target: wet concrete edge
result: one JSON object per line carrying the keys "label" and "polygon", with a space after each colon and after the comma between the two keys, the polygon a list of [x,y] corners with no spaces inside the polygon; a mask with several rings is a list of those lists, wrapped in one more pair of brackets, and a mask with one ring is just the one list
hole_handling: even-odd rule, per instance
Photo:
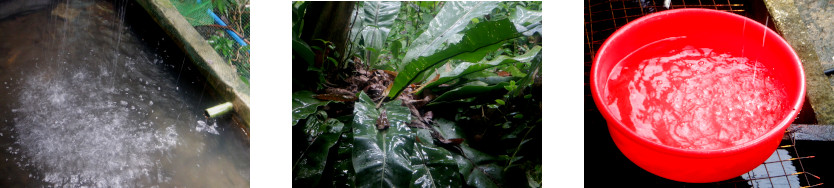
{"label": "wet concrete edge", "polygon": [[810,101],[818,123],[829,125],[834,124],[834,91],[829,85],[828,78],[824,75],[819,58],[814,50],[814,46],[809,40],[808,34],[805,31],[805,24],[801,18],[793,0],[764,0],[766,6],[776,24],[778,30],[796,52],[802,62],[805,73],[807,90],[806,99]]}
{"label": "wet concrete edge", "polygon": [[188,55],[195,64],[200,68],[200,72],[206,77],[209,82],[223,98],[232,102],[236,113],[243,121],[248,136],[250,121],[250,116],[249,86],[245,84],[237,76],[235,68],[228,64],[188,22],[178,11],[169,0],[136,0],[154,19],[177,43]]}
{"label": "wet concrete edge", "polygon": [[[827,141],[829,142],[834,141],[834,126],[830,125],[823,125],[801,124],[793,124],[786,130],[789,132],[793,132],[794,140],[819,141]],[[783,138],[785,140],[790,140],[789,134],[785,134]]]}

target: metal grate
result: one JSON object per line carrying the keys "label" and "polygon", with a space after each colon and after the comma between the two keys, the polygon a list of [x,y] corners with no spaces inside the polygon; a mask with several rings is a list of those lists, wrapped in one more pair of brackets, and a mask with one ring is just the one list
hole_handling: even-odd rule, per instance
{"label": "metal grate", "polygon": [[[585,94],[586,98],[590,97],[589,80],[589,72],[596,52],[605,40],[615,31],[627,23],[645,15],[658,11],[667,10],[663,0],[612,0],[608,1],[592,0],[585,0],[584,25],[584,52]],[[684,8],[704,8],[725,11],[735,13],[744,16],[748,16],[748,11],[745,7],[745,3],[740,0],[674,0],[670,2],[669,9]],[[586,100],[586,111],[592,111],[596,109],[588,109],[588,100]],[[592,104],[590,108],[594,108]]]}
{"label": "metal grate", "polygon": [[[631,21],[648,14],[659,11],[666,10],[663,0],[656,1],[650,0],[624,0],[598,1],[586,0],[584,17],[585,49],[585,62],[588,67],[600,45],[616,30]],[[704,8],[725,11],[735,13],[744,16],[748,16],[745,6],[745,3],[739,0],[698,0],[692,1],[678,0],[676,1],[670,1],[670,5],[668,9],[685,8]]]}
{"label": "metal grate", "polygon": [[[779,146],[772,156],[755,169],[741,176],[742,180],[729,180],[716,183],[717,187],[738,187],[738,185],[757,187],[787,187],[806,188],[815,187],[823,185],[822,178],[805,170],[802,160],[812,160],[816,156],[802,156],[798,151],[796,145],[796,141],[793,130],[787,130],[785,136],[791,139],[782,141],[785,145]],[[790,157],[789,152],[794,153],[795,157]],[[804,126],[802,125],[790,125],[793,126]]]}

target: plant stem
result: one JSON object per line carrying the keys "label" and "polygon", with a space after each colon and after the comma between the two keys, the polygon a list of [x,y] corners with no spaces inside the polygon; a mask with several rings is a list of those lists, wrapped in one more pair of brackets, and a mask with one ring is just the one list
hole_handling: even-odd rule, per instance
{"label": "plant stem", "polygon": [[528,130],[522,138],[513,154],[509,159],[508,164],[504,169],[503,171],[506,172],[512,164],[513,162],[513,160],[517,154],[518,150],[519,151],[522,144],[526,139],[528,135],[537,125],[538,124],[534,124],[534,126],[529,128]]}

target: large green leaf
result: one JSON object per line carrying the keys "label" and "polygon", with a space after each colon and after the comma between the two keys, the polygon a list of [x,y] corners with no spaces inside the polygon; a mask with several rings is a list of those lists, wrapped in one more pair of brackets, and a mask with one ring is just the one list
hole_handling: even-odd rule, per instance
{"label": "large green leaf", "polygon": [[518,32],[523,32],[524,36],[529,36],[538,31],[541,35],[542,25],[542,15],[541,11],[528,10],[518,4],[516,7],[516,11],[511,14],[511,19],[515,25]]}
{"label": "large green leaf", "polygon": [[293,35],[292,40],[292,47],[293,51],[297,53],[303,60],[309,64],[313,64],[315,55],[312,50],[307,44],[307,43],[298,38],[296,35]]}
{"label": "large green leaf", "polygon": [[467,184],[474,187],[484,187],[488,188],[497,187],[501,187],[503,177],[502,170],[504,168],[494,163],[491,163],[479,165],[475,165],[462,157],[458,156],[456,158],[460,165],[462,165],[461,170],[463,175],[466,180]]}
{"label": "large green leaf", "polygon": [[342,133],[344,124],[335,119],[327,118],[326,113],[322,116],[310,116],[307,121],[307,126],[305,130],[308,134],[310,144],[303,149],[299,158],[294,159],[293,172],[295,175],[293,181],[294,183],[314,186],[318,183],[325,166],[330,148],[334,146]]}
{"label": "large green leaf", "polygon": [[402,50],[402,42],[399,40],[397,40],[392,42],[390,47],[389,47],[392,53],[392,56],[397,59],[400,53],[401,48]]}
{"label": "large green leaf", "polygon": [[433,144],[433,139],[429,130],[425,129],[416,129],[417,138],[420,138],[415,144],[415,155],[411,157],[413,171],[412,178],[413,183],[410,187],[420,187],[424,188],[433,187],[461,187],[460,176],[459,178],[458,167],[452,153],[446,149]]}
{"label": "large green leaf", "polygon": [[472,1],[464,2],[456,1],[454,2],[449,2],[443,7],[429,24],[428,29],[422,33],[419,37],[414,40],[410,47],[411,48],[404,57],[403,62],[407,63],[419,57],[428,56],[442,50],[443,44],[451,44],[458,43],[464,35],[460,32],[466,28],[466,27],[473,18],[482,16],[488,14],[497,6],[497,2],[477,1]]}
{"label": "large green leaf", "polygon": [[360,6],[364,4],[361,4],[357,3],[355,8],[350,17],[351,21],[351,28],[349,37],[352,44],[351,51],[358,51],[359,47],[359,43],[362,35],[361,35],[364,28],[363,19],[364,21],[364,9]]}
{"label": "large green leaf", "polygon": [[[481,22],[463,33],[453,33],[460,36],[458,41],[450,41],[446,44],[436,44],[445,46],[445,47],[425,56],[421,56],[407,63],[400,71],[394,82],[388,97],[393,98],[397,96],[407,85],[416,80],[419,75],[435,66],[445,62],[450,59],[459,59],[465,61],[473,62],[480,61],[487,53],[492,52],[500,47],[503,41],[515,38],[520,35],[516,31],[512,23],[507,19],[497,21]],[[406,55],[412,53],[416,49],[410,49]]]}
{"label": "large green leaf", "polygon": [[473,73],[486,69],[501,65],[519,62],[528,62],[536,57],[541,50],[541,46],[535,46],[526,53],[520,56],[512,57],[502,55],[488,61],[483,59],[481,62],[475,63],[464,62],[457,65],[454,69],[450,71],[440,72],[438,80],[428,83],[422,89],[432,88],[433,87],[450,81],[464,76]]}
{"label": "large green leaf", "polygon": [[449,101],[453,100],[466,98],[479,96],[496,90],[501,90],[508,84],[505,82],[493,85],[489,85],[486,83],[479,81],[473,81],[464,84],[457,88],[451,90],[442,94],[432,101],[432,103],[438,102]]}
{"label": "large green leaf", "polygon": [[[495,164],[498,162],[497,158],[472,148],[468,146],[468,141],[465,140],[459,145],[463,155],[454,155],[454,157],[459,169],[459,173],[464,177],[468,185],[476,187],[500,187],[503,181],[502,166]],[[458,127],[454,122],[439,118],[434,120],[439,132],[445,138],[463,138],[463,130]]]}
{"label": "large green leaf", "polygon": [[[365,42],[365,46],[375,49],[382,49],[396,17],[398,16],[400,6],[400,2],[365,1],[363,7],[363,16],[362,18],[364,29],[361,30],[361,34]],[[370,55],[370,63],[376,63],[376,58],[380,53],[377,51],[372,51]]]}
{"label": "large green leaf", "polygon": [[480,71],[474,73],[468,74],[462,77],[463,79],[473,81],[481,81],[491,85],[493,84],[497,84],[503,82],[509,82],[514,77],[508,77],[500,76],[497,74],[493,72],[487,71]]}
{"label": "large green leaf", "polygon": [[307,116],[317,111],[317,107],[325,105],[329,103],[329,101],[321,101],[312,97],[316,94],[310,91],[304,90],[303,91],[299,91],[292,94],[293,101],[292,102],[292,125],[295,126],[299,120],[307,118]]}
{"label": "large green leaf", "polygon": [[541,60],[541,56],[539,56],[533,60],[526,76],[519,81],[519,85],[523,88],[516,90],[514,90],[512,94],[516,96],[520,95],[524,89],[526,87],[530,86],[535,80],[536,76],[541,74],[541,68],[542,64]]}
{"label": "large green leaf", "polygon": [[332,187],[343,187],[347,188],[351,187],[355,187],[355,174],[352,163],[353,135],[352,129],[346,127],[344,130],[342,135],[339,140],[338,149],[338,155],[333,165],[333,181]]}
{"label": "large green leaf", "polygon": [[380,116],[380,110],[375,109],[375,103],[362,91],[354,106],[353,135],[354,136],[352,158],[353,166],[356,173],[356,184],[361,187],[406,187],[410,185],[412,170],[410,158],[414,153],[414,139],[410,129],[406,126],[410,121],[410,112],[407,107],[402,106],[400,100],[389,102],[382,106],[387,117],[390,127],[378,131],[376,124],[377,120]]}

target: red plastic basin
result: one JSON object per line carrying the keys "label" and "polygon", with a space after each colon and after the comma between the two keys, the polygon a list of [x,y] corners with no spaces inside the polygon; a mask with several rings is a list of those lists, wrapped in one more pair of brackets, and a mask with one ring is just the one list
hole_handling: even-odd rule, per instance
{"label": "red plastic basin", "polygon": [[[595,103],[606,120],[612,139],[623,154],[638,166],[654,174],[668,179],[685,182],[698,183],[721,181],[736,177],[753,169],[766,160],[776,149],[783,136],[785,130],[796,117],[802,105],[806,91],[804,73],[799,58],[787,42],[776,33],[758,22],[735,14],[706,9],[675,9],[647,15],[631,22],[614,32],[599,49],[593,63],[590,77],[591,89]],[[715,149],[682,149],[653,142],[636,135],[635,131],[626,127],[623,122],[612,117],[610,112],[606,107],[607,102],[602,95],[610,72],[618,62],[631,53],[648,44],[672,37],[685,36],[688,40],[679,40],[695,46],[722,49],[736,56],[763,59],[762,63],[773,71],[773,78],[781,82],[787,95],[782,104],[788,104],[786,115],[775,121],[779,123],[762,135],[750,141],[728,147]],[[666,53],[671,49],[659,49],[657,54]],[[734,122],[726,122],[728,126],[732,126]]]}

